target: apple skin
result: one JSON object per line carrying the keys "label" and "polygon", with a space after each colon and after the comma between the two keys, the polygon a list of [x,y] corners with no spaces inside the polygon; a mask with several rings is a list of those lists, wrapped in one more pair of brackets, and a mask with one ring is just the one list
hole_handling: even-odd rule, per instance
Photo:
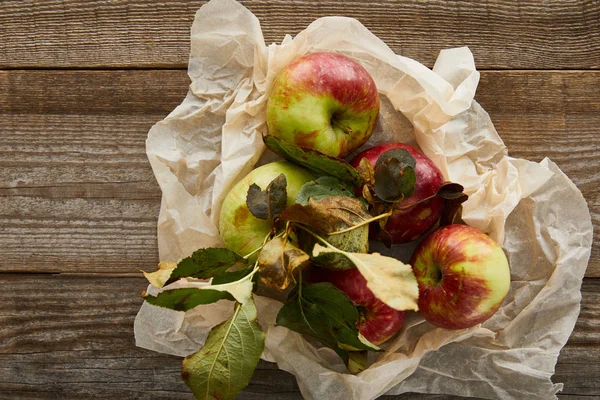
{"label": "apple skin", "polygon": [[396,310],[390,307],[377,298],[367,286],[365,279],[356,268],[340,271],[329,270],[316,267],[310,271],[308,281],[314,283],[323,282],[327,282],[331,283],[349,297],[353,304],[361,309],[361,316],[357,324],[357,328],[362,335],[373,344],[380,344],[386,341],[395,335],[402,327],[405,317],[406,312]]}
{"label": "apple skin", "polygon": [[[234,186],[227,195],[222,205],[219,223],[219,230],[224,246],[242,256],[246,255],[261,246],[265,237],[271,230],[271,225],[269,221],[257,218],[252,215],[246,204],[247,193],[251,184],[255,183],[264,191],[271,181],[282,173],[286,176],[287,184],[287,202],[288,206],[294,203],[301,187],[306,183],[315,179],[314,175],[308,170],[294,164],[286,162],[273,162],[259,167],[253,170]],[[253,261],[257,258],[254,254],[248,261]]]}
{"label": "apple skin", "polygon": [[[409,206],[435,194],[444,182],[443,175],[431,160],[417,149],[409,145],[397,142],[378,145],[370,148],[360,153],[352,160],[351,165],[357,168],[362,158],[366,158],[374,168],[380,156],[389,150],[398,148],[407,150],[416,162],[415,172],[416,178],[414,193],[402,202],[400,208],[410,207],[403,210],[396,208],[386,223],[385,230],[391,235],[393,244],[404,243],[415,240],[432,228],[440,220],[444,204],[443,199],[436,197],[412,207]],[[376,231],[371,230],[372,236]]]}
{"label": "apple skin", "polygon": [[419,245],[413,254],[411,264],[419,286],[419,295],[418,304],[420,314],[432,324],[449,329],[461,329],[471,327],[488,319],[499,309],[507,294],[510,286],[510,270],[508,261],[500,245],[482,232],[470,226],[455,224],[442,227],[429,235]]}
{"label": "apple skin", "polygon": [[325,52],[307,54],[294,60],[283,69],[276,78],[267,103],[266,117],[269,134],[296,145],[313,148],[333,157],[344,157],[367,141],[374,130],[380,106],[378,90],[371,76],[359,63],[341,54]]}

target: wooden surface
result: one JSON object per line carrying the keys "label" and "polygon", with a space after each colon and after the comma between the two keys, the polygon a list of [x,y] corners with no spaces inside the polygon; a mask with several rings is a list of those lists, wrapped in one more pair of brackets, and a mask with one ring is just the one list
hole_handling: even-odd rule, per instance
{"label": "wooden surface", "polygon": [[[161,197],[143,149],[148,129],[181,102],[189,83],[186,72],[190,24],[201,2],[99,1],[0,1],[0,288],[0,399],[80,398],[155,399],[192,397],[179,378],[180,359],[135,348],[132,333],[133,319],[141,303],[140,292],[145,286],[138,269],[151,267],[157,263],[156,223]],[[440,49],[468,44],[482,73],[476,98],[490,114],[511,155],[537,161],[548,156],[575,182],[588,202],[595,229],[594,247],[582,289],[582,309],[575,330],[560,356],[553,381],[566,384],[560,398],[577,399],[600,397],[600,239],[600,4],[595,1],[347,1],[287,1],[263,0],[242,2],[260,18],[267,43],[281,40],[286,33],[295,34],[319,16],[342,15],[358,18],[395,51],[432,66]],[[268,363],[261,363],[250,385],[240,399],[301,399],[293,377]],[[405,399],[451,399],[445,396],[406,395]]]}

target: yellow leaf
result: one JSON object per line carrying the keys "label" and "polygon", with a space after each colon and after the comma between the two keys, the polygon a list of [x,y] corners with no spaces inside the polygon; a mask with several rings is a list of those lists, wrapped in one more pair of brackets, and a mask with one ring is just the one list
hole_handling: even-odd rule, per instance
{"label": "yellow leaf", "polygon": [[172,272],[177,266],[176,262],[163,261],[158,264],[158,270],[154,272],[149,273],[142,271],[144,275],[151,285],[157,288],[162,288],[170,277]]}
{"label": "yellow leaf", "polygon": [[339,253],[345,256],[352,262],[367,281],[367,286],[377,298],[389,306],[397,310],[418,310],[417,299],[418,301],[418,285],[411,266],[391,257],[383,256],[378,253],[367,254],[346,252],[333,247],[326,247],[316,244],[313,250],[313,256],[316,257],[320,254],[325,253]]}

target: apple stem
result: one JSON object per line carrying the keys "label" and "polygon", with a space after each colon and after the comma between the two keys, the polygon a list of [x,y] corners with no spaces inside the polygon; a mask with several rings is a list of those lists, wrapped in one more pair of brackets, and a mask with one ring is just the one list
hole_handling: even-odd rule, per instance
{"label": "apple stem", "polygon": [[391,216],[393,211],[393,210],[376,216],[372,218],[365,220],[359,223],[348,228],[333,232],[334,233],[330,233],[327,235],[335,235],[345,233],[353,230],[365,225],[367,225],[374,221]]}

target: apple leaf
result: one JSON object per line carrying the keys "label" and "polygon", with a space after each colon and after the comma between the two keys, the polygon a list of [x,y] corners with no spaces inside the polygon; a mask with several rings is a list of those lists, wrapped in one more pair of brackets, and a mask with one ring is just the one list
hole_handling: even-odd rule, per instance
{"label": "apple leaf", "polygon": [[149,303],[154,305],[163,307],[178,311],[187,311],[201,304],[210,304],[222,299],[234,300],[230,293],[223,291],[208,289],[201,290],[197,288],[183,288],[177,289],[163,291],[156,296],[152,296],[145,293],[143,295],[144,299]]}
{"label": "apple leaf", "polygon": [[447,200],[456,200],[461,199],[463,203],[468,199],[468,195],[463,193],[464,187],[457,183],[449,182],[445,182],[437,191],[436,195],[443,198]]}
{"label": "apple leaf", "polygon": [[158,270],[154,272],[149,273],[142,271],[144,275],[151,285],[157,288],[162,288],[170,278],[173,272],[177,268],[177,263],[173,262],[163,261],[158,264]]}
{"label": "apple leaf", "polygon": [[287,195],[286,191],[287,181],[284,174],[279,174],[274,180],[270,182],[265,191],[264,191],[257,185],[253,183],[248,190],[246,201],[248,207],[250,211],[255,217],[260,219],[274,221],[285,208],[287,204]]}
{"label": "apple leaf", "polygon": [[369,160],[366,158],[362,158],[359,163],[357,170],[362,180],[364,185],[373,186],[375,179],[374,175],[375,171]]}
{"label": "apple leaf", "polygon": [[295,201],[303,205],[307,205],[309,199],[318,200],[328,197],[337,196],[350,197],[354,197],[354,191],[352,186],[346,183],[342,182],[338,179],[332,176],[323,176],[315,180],[308,182],[302,186]]}
{"label": "apple leaf", "polygon": [[276,237],[265,244],[258,255],[258,266],[260,274],[260,282],[266,286],[280,290],[286,289],[291,283],[295,283],[300,272],[308,265],[309,259],[309,255],[294,245],[286,238]]}
{"label": "apple leaf", "polygon": [[349,360],[347,365],[349,372],[354,373],[352,374],[357,374],[365,370],[367,366],[368,356],[368,351],[350,351],[349,354]]}
{"label": "apple leaf", "polygon": [[313,256],[318,257],[320,254],[332,252],[338,253],[344,256],[356,266],[359,271],[367,281],[367,286],[377,298],[391,307],[398,310],[418,310],[417,300],[418,298],[418,286],[416,278],[410,265],[405,264],[395,258],[383,256],[378,253],[367,254],[346,252],[332,247],[326,247],[316,244],[313,250]]}
{"label": "apple leaf", "polygon": [[455,183],[447,182],[441,186],[436,195],[440,197],[444,200],[444,204],[440,221],[440,226],[443,226],[453,224],[457,220],[460,215],[460,211],[463,203],[468,199],[468,195],[462,192],[464,189],[462,185]]}
{"label": "apple leaf", "polygon": [[258,269],[249,267],[242,270],[222,273],[213,279],[210,286],[203,282],[189,281],[185,281],[186,286],[193,286],[162,291],[155,296],[150,295],[145,292],[143,294],[144,299],[151,304],[179,311],[187,311],[201,304],[210,304],[222,299],[235,300],[243,304],[250,300],[253,288],[253,278]]}
{"label": "apple leaf", "polygon": [[[296,203],[288,207],[281,215],[281,219],[298,223],[315,230],[324,235],[324,239],[334,246],[350,252],[368,252],[368,241],[369,229],[368,224],[356,226],[372,217],[361,200],[351,197],[333,196],[317,200],[309,199],[306,205]],[[349,263],[345,257],[341,257],[337,254],[331,253],[318,258],[313,258],[313,261],[326,268],[336,270],[340,270],[353,268],[353,263]],[[306,251],[310,251],[315,242],[310,238],[303,247]],[[342,233],[335,233],[343,230],[349,230]]]}
{"label": "apple leaf", "polygon": [[309,199],[306,205],[296,203],[288,206],[281,214],[279,219],[299,223],[323,233],[328,234],[351,227],[359,223],[371,218],[363,202],[356,198],[339,196],[333,196],[317,200]]}
{"label": "apple leaf", "polygon": [[252,300],[244,304],[237,304],[233,314],[229,319],[213,328],[209,334],[202,348],[197,352],[185,358],[182,367],[182,378],[197,399],[232,400],[247,386],[251,379],[264,349],[265,335],[257,321],[257,310]]}
{"label": "apple leaf", "polygon": [[359,350],[370,350],[379,351],[378,347],[374,346],[360,340],[356,324],[359,317],[358,311],[347,295],[328,282],[312,284],[298,284],[290,294],[277,316],[276,325],[285,327],[293,331],[310,336],[318,340],[326,346],[334,350],[347,364],[349,360],[348,348]]}
{"label": "apple leaf", "polygon": [[390,159],[395,159],[399,161],[403,164],[412,168],[416,168],[416,161],[409,152],[405,149],[398,148],[394,148],[387,151],[381,154],[377,161],[375,166],[375,170],[381,165]]}
{"label": "apple leaf", "polygon": [[171,283],[182,277],[191,277],[201,279],[205,279],[217,276],[225,272],[232,267],[242,268],[248,266],[248,261],[229,249],[222,248],[204,248],[196,251],[189,257],[183,259],[178,263],[176,268],[172,272],[166,283]]}
{"label": "apple leaf", "polygon": [[334,176],[342,181],[351,183],[356,186],[362,186],[362,181],[360,175],[352,166],[342,159],[337,158],[326,155],[314,149],[306,147],[302,147],[282,140],[272,135],[267,135],[262,138],[266,146],[275,153],[287,160],[305,167],[320,175],[327,175]]}
{"label": "apple leaf", "polygon": [[373,187],[375,194],[382,200],[388,202],[393,202],[405,199],[409,197],[413,194],[416,181],[416,175],[413,167],[395,158],[390,158],[378,164],[375,170],[375,183]]}
{"label": "apple leaf", "polygon": [[243,269],[234,271],[228,271],[220,274],[214,277],[211,282],[212,285],[220,285],[237,281],[245,277],[249,274],[253,272],[253,267],[248,267]]}

